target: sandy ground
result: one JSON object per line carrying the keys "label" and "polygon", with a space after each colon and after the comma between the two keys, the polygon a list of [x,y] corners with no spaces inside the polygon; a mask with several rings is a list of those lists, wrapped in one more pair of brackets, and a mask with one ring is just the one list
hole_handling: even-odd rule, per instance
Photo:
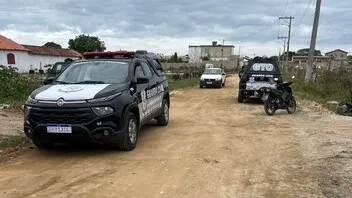
{"label": "sandy ground", "polygon": [[[172,96],[171,119],[168,127],[147,126],[142,129],[138,147],[133,152],[122,152],[96,148],[90,149],[59,149],[55,151],[41,151],[34,149],[16,158],[0,164],[0,197],[144,197],[200,197],[204,198],[211,197],[271,197],[352,197],[352,145],[351,118],[313,111],[309,102],[301,102],[297,114],[290,115],[284,111],[280,111],[272,117],[266,116],[262,104],[253,101],[243,104],[237,103],[237,80],[235,76],[227,79],[227,86],[222,89],[202,89],[196,88],[177,92]],[[20,122],[13,127],[19,127]]]}
{"label": "sandy ground", "polygon": [[0,110],[0,135],[6,135],[4,136],[13,135],[24,135],[23,130],[23,118],[22,111],[17,109],[7,109],[5,110]]}

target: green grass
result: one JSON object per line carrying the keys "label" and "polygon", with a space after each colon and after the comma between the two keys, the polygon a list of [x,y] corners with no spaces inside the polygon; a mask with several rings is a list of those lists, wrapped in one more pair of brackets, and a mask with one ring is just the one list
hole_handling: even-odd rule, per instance
{"label": "green grass", "polygon": [[0,136],[0,150],[6,150],[6,149],[15,147],[20,146],[29,146],[31,143],[29,139],[29,138],[22,136]]}
{"label": "green grass", "polygon": [[191,87],[195,87],[195,86],[199,85],[199,78],[196,78],[192,79],[188,79],[177,81],[173,81],[169,82],[169,87],[171,91],[173,90],[187,88]]}
{"label": "green grass", "polygon": [[[306,83],[304,80],[304,73],[302,72],[294,74],[297,78],[293,80],[293,84],[294,94],[302,98],[318,102],[324,104],[328,101],[341,101],[346,99],[351,98],[352,88],[352,72],[344,71],[320,71],[318,74],[317,81],[314,83]],[[286,74],[284,80],[289,80],[292,74]]]}

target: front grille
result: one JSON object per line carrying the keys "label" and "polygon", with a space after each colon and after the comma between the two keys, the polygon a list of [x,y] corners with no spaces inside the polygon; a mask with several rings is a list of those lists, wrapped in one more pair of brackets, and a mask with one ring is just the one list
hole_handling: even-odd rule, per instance
{"label": "front grille", "polygon": [[270,78],[266,77],[255,77],[254,80],[257,81],[264,81],[268,82]]}
{"label": "front grille", "polygon": [[206,81],[215,81],[215,79],[203,79]]}
{"label": "front grille", "polygon": [[69,124],[85,123],[89,122],[94,118],[94,114],[91,110],[87,108],[83,109],[49,109],[33,108],[30,113],[30,119],[31,119],[38,123]]}

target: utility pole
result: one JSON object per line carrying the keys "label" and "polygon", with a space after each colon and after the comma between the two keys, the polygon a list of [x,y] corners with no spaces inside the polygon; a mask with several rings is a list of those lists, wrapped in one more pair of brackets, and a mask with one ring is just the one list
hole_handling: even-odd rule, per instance
{"label": "utility pole", "polygon": [[[286,39],[289,37],[280,36],[282,37],[278,37],[279,40],[283,40],[283,52],[285,52],[286,48]],[[284,70],[284,66],[281,62],[280,60],[280,56],[279,55],[279,59],[281,66],[282,72]],[[288,58],[287,59],[288,56],[288,52],[286,55],[286,61]],[[281,54],[281,50],[280,48],[280,52]]]}
{"label": "utility pole", "polygon": [[283,52],[285,52],[286,48],[286,39],[289,37],[285,37],[281,36],[282,37],[278,37],[278,40],[283,40]]}
{"label": "utility pole", "polygon": [[[288,67],[289,55],[290,44],[291,34],[291,29],[292,19],[296,19],[294,17],[290,16],[289,17],[287,16],[283,17],[279,17],[279,20],[283,20],[284,21],[288,24],[289,29],[288,33],[287,48],[287,52],[286,63]],[[287,18],[290,21],[286,21]]]}
{"label": "utility pole", "polygon": [[239,46],[239,59],[241,56],[241,46]]}
{"label": "utility pole", "polygon": [[315,65],[313,68],[313,60],[315,52],[315,48],[317,36],[318,26],[319,21],[321,4],[321,0],[317,0],[316,3],[315,13],[312,31],[311,39],[310,48],[308,56],[308,64],[306,70],[305,81],[309,82],[313,82],[315,80],[316,74],[316,69]]}

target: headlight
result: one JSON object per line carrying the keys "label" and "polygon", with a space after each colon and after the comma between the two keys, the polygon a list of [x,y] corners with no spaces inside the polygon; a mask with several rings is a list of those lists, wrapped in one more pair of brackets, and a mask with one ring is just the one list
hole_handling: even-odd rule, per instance
{"label": "headlight", "polygon": [[92,107],[92,109],[97,116],[102,116],[106,115],[111,114],[114,112],[114,109],[110,107]]}
{"label": "headlight", "polygon": [[222,77],[221,76],[217,78],[218,81],[222,80]]}
{"label": "headlight", "polygon": [[122,94],[122,92],[121,92],[114,94],[106,97],[94,99],[88,100],[89,103],[92,103],[103,102],[111,100],[116,97]]}
{"label": "headlight", "polygon": [[34,104],[38,102],[38,100],[34,99],[29,96],[27,100],[27,104],[28,103]]}
{"label": "headlight", "polygon": [[203,80],[204,80],[204,77],[202,75],[200,79]]}

